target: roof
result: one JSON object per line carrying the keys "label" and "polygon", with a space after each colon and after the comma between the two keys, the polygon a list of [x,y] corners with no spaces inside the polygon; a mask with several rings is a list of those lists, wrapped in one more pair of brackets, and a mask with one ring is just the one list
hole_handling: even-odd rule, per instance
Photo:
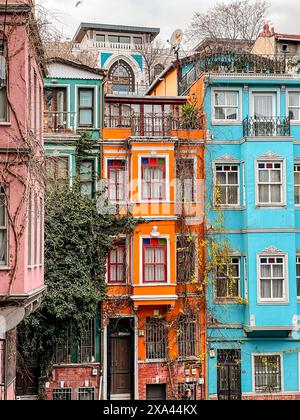
{"label": "roof", "polygon": [[85,23],[81,23],[73,39],[73,42],[81,42],[87,30],[94,30],[110,32],[123,33],[147,34],[152,35],[153,40],[160,32],[160,28],[143,27],[131,26],[119,25],[105,24]]}
{"label": "roof", "polygon": [[279,40],[285,40],[300,41],[300,35],[298,34],[299,35],[287,34],[280,34],[276,33],[275,36],[276,39]]}
{"label": "roof", "polygon": [[49,65],[54,64],[59,64],[63,66],[66,66],[78,69],[83,77],[78,77],[80,76],[79,72],[77,78],[81,78],[85,79],[89,78],[87,75],[88,73],[93,75],[95,76],[90,78],[97,79],[102,78],[106,76],[106,71],[104,70],[90,67],[79,62],[73,61],[59,57],[54,57],[46,60],[46,62],[48,66],[48,77],[65,78],[72,78],[72,74],[62,73],[64,72],[57,72],[61,75],[53,75],[50,70]]}

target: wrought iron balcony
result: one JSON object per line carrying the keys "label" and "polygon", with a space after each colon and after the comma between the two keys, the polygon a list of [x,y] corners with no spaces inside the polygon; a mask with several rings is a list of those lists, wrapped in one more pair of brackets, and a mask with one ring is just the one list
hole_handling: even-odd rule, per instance
{"label": "wrought iron balcony", "polygon": [[287,117],[263,117],[259,118],[251,117],[247,117],[243,122],[243,131],[244,137],[287,137],[291,135],[290,123],[290,119]]}
{"label": "wrought iron balcony", "polygon": [[173,131],[186,130],[199,130],[203,129],[203,121],[200,117],[195,121],[185,121],[179,117],[175,117],[171,115],[150,114],[144,115],[135,114],[130,116],[105,116],[105,128],[117,128],[130,129],[133,136],[143,136],[148,137],[167,136],[172,135]]}
{"label": "wrought iron balcony", "polygon": [[76,113],[74,112],[44,112],[44,132],[47,133],[74,133],[75,129]]}

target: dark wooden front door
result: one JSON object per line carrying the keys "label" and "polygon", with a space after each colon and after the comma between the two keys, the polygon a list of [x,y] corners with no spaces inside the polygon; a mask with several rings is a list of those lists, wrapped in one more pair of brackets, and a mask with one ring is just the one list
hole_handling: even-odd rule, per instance
{"label": "dark wooden front door", "polygon": [[147,385],[146,394],[146,399],[149,400],[155,401],[156,400],[161,401],[165,401],[166,399],[166,385],[164,384],[161,384],[157,385]]}
{"label": "dark wooden front door", "polygon": [[133,348],[131,348],[131,336],[129,335],[112,336],[110,339],[111,353],[110,369],[111,379],[111,386],[110,395],[126,395],[131,394],[132,390],[132,368],[132,354]]}
{"label": "dark wooden front door", "polygon": [[218,350],[218,400],[241,400],[242,395],[241,386],[241,352],[238,350]]}

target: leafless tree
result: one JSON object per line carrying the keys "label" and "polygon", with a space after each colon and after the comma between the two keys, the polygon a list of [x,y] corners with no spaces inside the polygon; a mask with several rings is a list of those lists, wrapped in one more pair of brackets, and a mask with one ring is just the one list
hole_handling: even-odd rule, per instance
{"label": "leafless tree", "polygon": [[187,32],[188,37],[195,43],[205,39],[216,41],[222,38],[233,41],[238,40],[243,40],[251,44],[257,37],[262,29],[264,24],[268,23],[268,14],[269,4],[264,0],[231,0],[230,3],[221,2],[206,12],[195,12]]}

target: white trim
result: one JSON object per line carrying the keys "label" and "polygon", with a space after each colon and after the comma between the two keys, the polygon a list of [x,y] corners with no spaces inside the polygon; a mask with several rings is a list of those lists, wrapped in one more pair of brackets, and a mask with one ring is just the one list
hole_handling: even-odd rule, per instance
{"label": "white trim", "polygon": [[[257,254],[257,301],[258,305],[272,305],[276,306],[283,305],[287,305],[289,302],[289,284],[288,265],[289,261],[287,253],[275,254],[265,254],[264,251]],[[280,299],[272,299],[274,298],[266,299],[261,298],[260,275],[261,274],[260,267],[260,258],[283,258],[284,262],[284,285],[283,290],[284,296]]]}
{"label": "white trim", "polygon": [[280,394],[281,392],[285,392],[284,375],[284,366],[283,353],[281,352],[273,352],[275,353],[269,352],[271,353],[252,353],[251,357],[252,359],[252,392],[256,395],[265,395],[262,393],[257,393],[255,389],[256,389],[255,384],[255,357],[272,356],[280,356],[281,362],[281,389],[282,390],[277,393],[274,392],[272,395]]}
{"label": "white trim", "polygon": [[[178,300],[178,296],[176,295],[150,295],[144,296],[146,295],[142,295],[140,296],[133,296],[130,298],[134,301],[151,301],[155,300],[156,301],[175,300],[177,301]],[[153,285],[152,286],[153,288]]]}
{"label": "white trim", "polygon": [[[242,99],[242,88],[227,87],[223,87],[219,86],[221,87],[213,87],[211,90],[211,117],[212,125],[240,125],[242,122],[242,114],[243,116],[242,110],[243,106]],[[237,120],[220,120],[215,118],[215,93],[221,91],[230,92],[237,92],[238,94],[237,116]]]}
{"label": "white trim", "polygon": [[[144,235],[139,237],[139,245],[140,249],[139,258],[139,285],[142,286],[164,286],[171,285],[170,270],[170,235],[162,235],[158,238],[161,239],[166,239],[167,241],[167,282],[161,283],[148,283],[150,282],[144,283],[143,280],[144,280],[143,275],[144,270],[143,261],[143,240],[146,239],[151,239],[151,235]],[[159,296],[155,296],[155,298],[159,298]]]}
{"label": "white trim", "polygon": [[249,109],[250,113],[250,117],[254,117],[254,95],[274,94],[273,95],[272,105],[273,109],[273,114],[277,114],[272,116],[273,117],[279,117],[280,115],[280,88],[252,88],[249,90],[249,94],[250,104]]}
{"label": "white trim", "polygon": [[[165,189],[166,195],[164,200],[143,200],[142,197],[142,158],[154,158],[153,154],[139,154],[138,159],[138,203],[143,204],[166,204],[170,203],[170,162],[170,158],[169,154],[156,154],[155,158],[162,159],[165,159]],[[132,164],[133,166],[133,159]],[[132,187],[131,190],[132,192]]]}
{"label": "white trim", "polygon": [[[286,117],[289,118],[289,93],[291,92],[298,93],[300,96],[300,89],[294,88],[290,88],[286,89]],[[300,120],[290,120],[291,125],[300,125]],[[299,116],[300,114],[300,102],[299,104]]]}
{"label": "white trim", "polygon": [[223,210],[243,210],[243,206],[241,203],[246,199],[243,197],[241,197],[241,175],[242,165],[243,167],[242,162],[237,160],[232,162],[227,161],[225,162],[221,160],[216,160],[212,162],[213,164],[213,204],[214,208],[216,207],[215,196],[215,190],[217,183],[217,175],[216,166],[220,165],[221,166],[238,166],[238,203],[236,204],[220,204],[218,207]]}
{"label": "white trim", "polygon": [[[254,161],[255,169],[254,167],[255,173],[254,171],[255,177],[255,205],[256,209],[281,209],[287,205],[286,188],[286,161],[284,158],[273,156],[275,157],[267,157],[261,156],[263,157],[257,157]],[[281,174],[282,181],[281,184],[281,191],[282,199],[281,203],[259,203],[259,190],[258,185],[259,181],[259,177],[258,175],[259,171],[258,167],[259,163],[263,163],[267,161],[277,163],[282,163]]]}

